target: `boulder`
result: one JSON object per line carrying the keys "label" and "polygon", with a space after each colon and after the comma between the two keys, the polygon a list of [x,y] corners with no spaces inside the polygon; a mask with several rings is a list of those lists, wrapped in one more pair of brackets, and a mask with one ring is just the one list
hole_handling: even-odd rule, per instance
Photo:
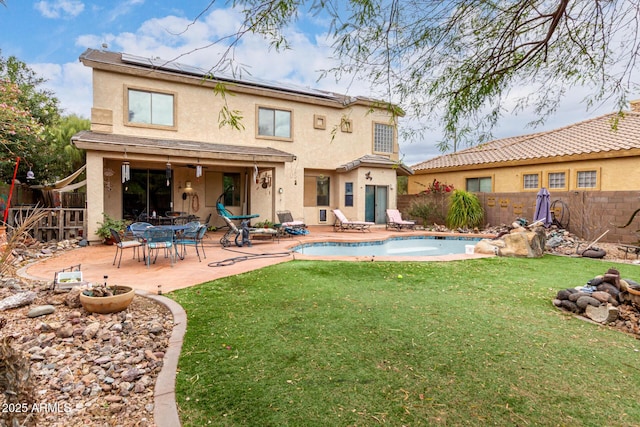
{"label": "boulder", "polygon": [[618,308],[610,304],[604,304],[597,307],[588,305],[585,310],[585,316],[596,322],[606,324],[613,322],[615,322],[618,318],[619,313]]}
{"label": "boulder", "polygon": [[598,300],[589,296],[582,296],[576,301],[576,305],[581,309],[585,311],[588,306],[592,306],[599,307],[601,304]]}
{"label": "boulder", "polygon": [[3,299],[0,302],[0,311],[16,308],[31,304],[35,299],[37,295],[36,292],[30,291],[20,292]]}
{"label": "boulder", "polygon": [[546,233],[544,227],[536,227],[535,231],[524,231],[512,232],[504,236],[505,247],[499,250],[499,255],[509,257],[517,257],[538,258],[543,256],[546,242]]}

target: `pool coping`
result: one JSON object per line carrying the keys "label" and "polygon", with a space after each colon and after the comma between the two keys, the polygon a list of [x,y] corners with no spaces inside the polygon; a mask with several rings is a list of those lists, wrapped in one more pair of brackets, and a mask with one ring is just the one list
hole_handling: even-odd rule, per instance
{"label": "pool coping", "polygon": [[294,260],[317,260],[340,261],[352,261],[356,262],[367,261],[393,261],[397,262],[408,261],[425,262],[429,261],[433,262],[438,261],[452,261],[495,257],[495,254],[468,254],[468,253],[445,255],[413,256],[387,255],[383,256],[369,255],[350,256],[340,255],[309,255],[296,252],[292,249],[302,245],[312,245],[320,243],[338,243],[358,245],[373,241],[380,242],[388,240],[394,240],[406,238],[417,238],[432,237],[444,240],[451,239],[463,239],[467,240],[476,239],[491,239],[497,236],[493,234],[469,233],[457,233],[427,232],[421,231],[419,232],[409,232],[404,235],[392,235],[381,238],[377,236],[369,240],[365,239],[362,234],[356,236],[343,238],[337,237],[332,238],[322,237],[305,239],[304,243],[298,242],[287,246],[287,250],[291,252]]}

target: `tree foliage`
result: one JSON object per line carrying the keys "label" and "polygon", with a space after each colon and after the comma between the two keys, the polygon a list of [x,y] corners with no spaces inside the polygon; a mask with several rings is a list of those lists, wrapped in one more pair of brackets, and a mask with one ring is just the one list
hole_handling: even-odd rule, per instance
{"label": "tree foliage", "polygon": [[51,130],[59,123],[60,113],[58,100],[51,91],[41,88],[45,80],[40,77],[23,62],[12,56],[7,59],[0,57],[0,127],[0,180],[7,183],[11,180],[17,157],[21,158],[18,175],[23,180],[28,169],[33,169],[39,182],[53,181],[65,167],[55,161],[59,159],[55,152],[56,144],[52,143]]}
{"label": "tree foliage", "polygon": [[298,19],[299,13],[314,13],[331,19],[330,34],[338,66],[323,71],[341,78],[367,79],[378,92],[380,97],[401,106],[408,115],[426,123],[436,123],[445,131],[440,149],[446,150],[457,141],[480,142],[489,138],[494,125],[505,112],[532,108],[540,118],[530,125],[539,124],[556,111],[560,102],[573,87],[589,87],[590,93],[584,101],[590,106],[613,98],[621,111],[626,107],[629,95],[638,89],[636,61],[639,51],[640,4],[634,0],[519,0],[453,0],[445,2],[434,0],[234,0],[233,5],[243,11],[244,22],[237,32],[224,39],[232,48],[248,32],[264,35],[275,49],[290,48],[284,29]]}

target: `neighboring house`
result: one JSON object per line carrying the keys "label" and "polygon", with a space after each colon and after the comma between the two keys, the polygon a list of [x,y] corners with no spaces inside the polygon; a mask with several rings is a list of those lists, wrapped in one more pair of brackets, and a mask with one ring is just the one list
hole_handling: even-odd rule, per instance
{"label": "neighboring house", "polygon": [[[537,192],[546,187],[555,203],[552,212],[556,219],[563,217],[562,225],[584,238],[593,240],[602,233],[609,232],[602,241],[629,243],[638,242],[637,226],[640,216],[635,219],[635,223],[625,228],[619,228],[628,222],[634,211],[640,207],[640,101],[631,102],[631,109],[620,116],[612,113],[549,131],[497,140],[453,153],[440,156],[412,166],[415,174],[408,178],[408,194],[420,194],[435,181],[476,193],[485,207],[485,224],[509,224],[518,217],[533,219]],[[411,200],[403,197],[402,205],[407,207]]]}
{"label": "neighboring house", "polygon": [[[213,213],[211,224],[223,225],[214,210],[218,199],[234,214],[253,213],[261,216],[253,221],[277,221],[276,211],[289,210],[293,217],[310,225],[334,223],[331,208],[340,208],[349,218],[385,223],[384,209],[396,207],[397,175],[409,175],[413,172],[399,161],[396,120],[382,102],[366,98],[348,97],[314,89],[271,83],[256,79],[212,78],[206,70],[182,64],[121,53],[89,49],[80,56],[81,63],[93,69],[93,106],[91,112],[91,130],[78,133],[71,140],[87,153],[87,215],[88,235],[93,237],[104,212],[114,217],[134,220],[143,214],[179,211],[205,218]],[[224,106],[242,117],[240,129],[221,124]],[[214,89],[220,82],[225,85],[226,96],[218,95]]]}
{"label": "neighboring house", "polygon": [[452,185],[456,188],[474,192],[538,192],[543,186],[550,191],[617,191],[640,190],[640,101],[632,103],[632,111],[626,112],[613,127],[618,114],[612,113],[554,130],[539,133],[496,140],[457,152],[440,156],[412,166],[415,175],[408,178],[408,193],[414,194],[425,190],[435,180]]}

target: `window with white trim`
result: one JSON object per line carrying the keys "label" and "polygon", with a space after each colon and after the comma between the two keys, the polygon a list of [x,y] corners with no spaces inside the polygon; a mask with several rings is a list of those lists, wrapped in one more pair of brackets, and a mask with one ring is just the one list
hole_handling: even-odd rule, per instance
{"label": "window with white trim", "polygon": [[394,141],[394,127],[390,125],[386,124],[378,123],[374,123],[374,152],[393,153]]}
{"label": "window with white trim", "polygon": [[523,177],[523,188],[526,189],[538,189],[539,187],[539,174],[524,174]]}
{"label": "window with white trim", "polygon": [[263,136],[268,136],[282,138],[291,138],[291,120],[292,112],[287,110],[280,110],[271,108],[259,107],[258,110],[258,135]]}
{"label": "window with white trim", "polygon": [[562,188],[566,188],[566,176],[564,172],[552,172],[554,173],[549,173],[548,176],[549,188],[556,188],[554,189]]}
{"label": "window with white trim", "polygon": [[597,188],[597,172],[594,170],[590,171],[577,171],[577,188]]}
{"label": "window with white trim", "polygon": [[128,89],[127,95],[128,97],[128,122],[136,124],[145,124],[163,126],[174,126],[174,95],[133,89]]}

